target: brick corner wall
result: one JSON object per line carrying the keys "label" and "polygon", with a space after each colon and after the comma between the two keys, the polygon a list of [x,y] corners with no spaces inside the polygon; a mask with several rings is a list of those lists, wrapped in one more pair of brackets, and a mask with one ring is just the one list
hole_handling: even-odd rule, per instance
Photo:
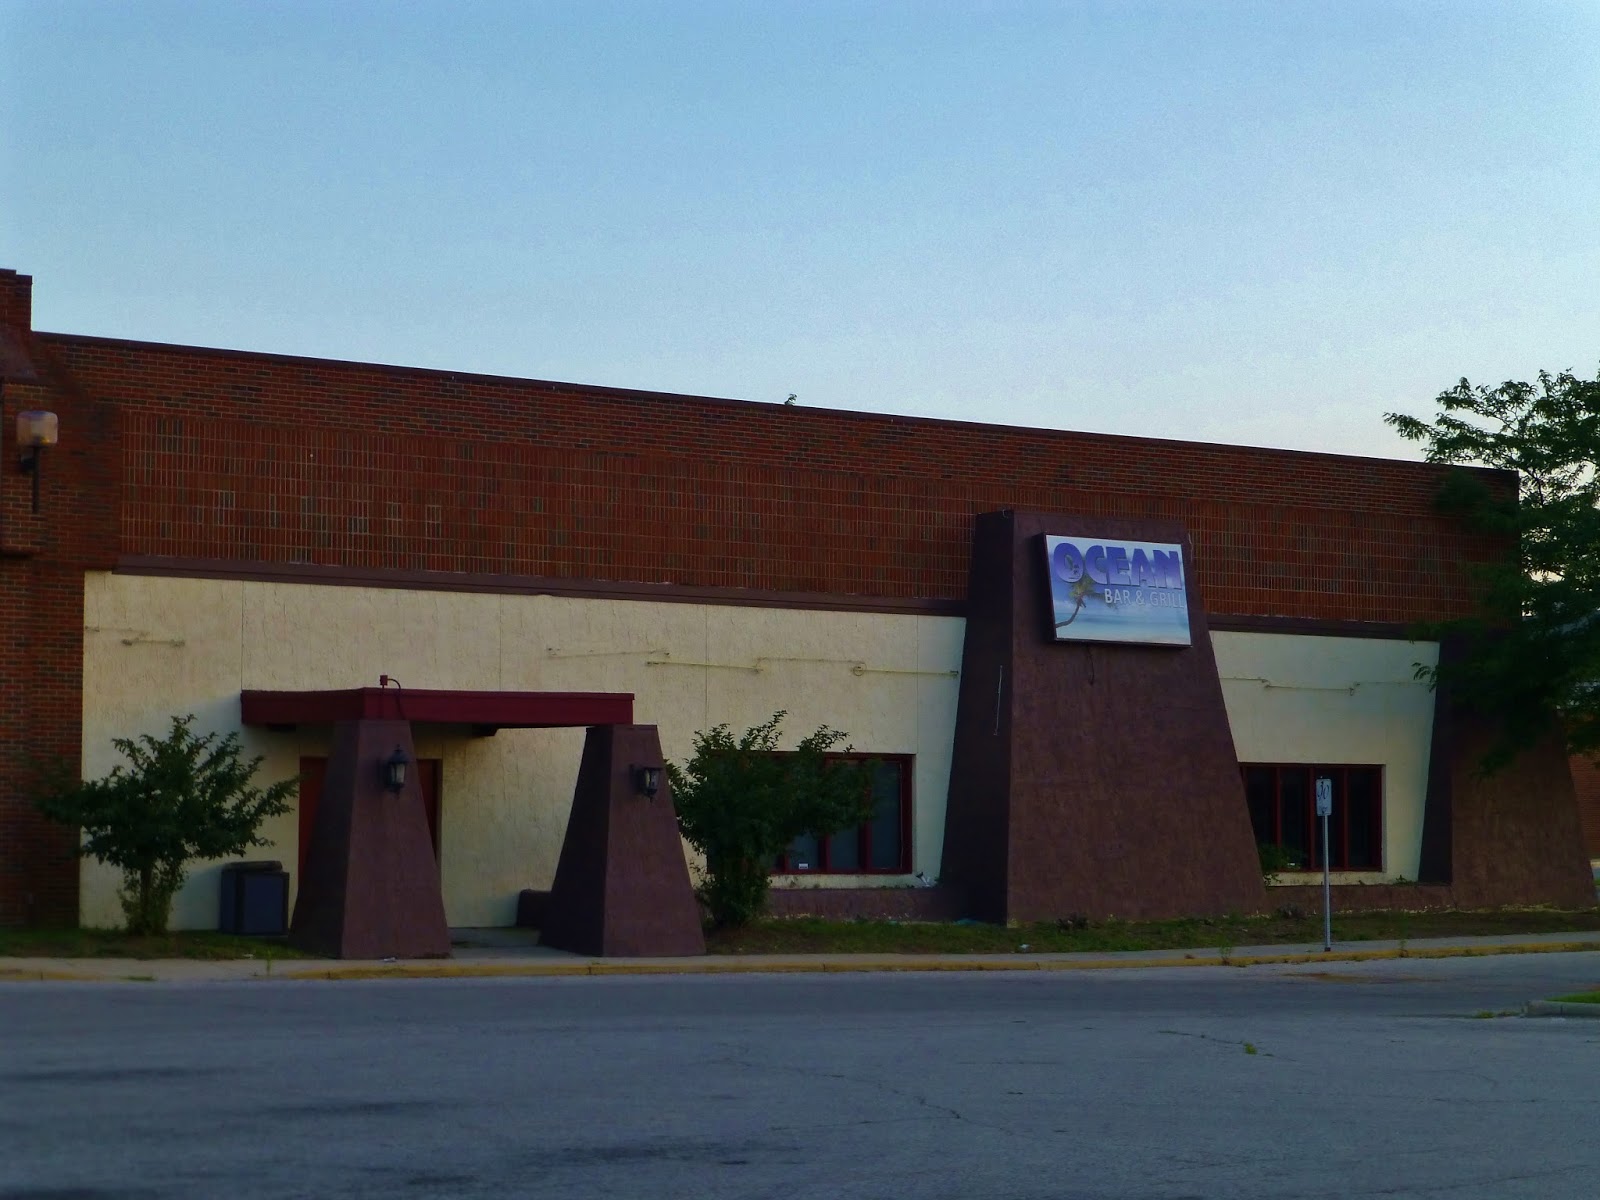
{"label": "brick corner wall", "polygon": [[1587,853],[1591,859],[1600,859],[1600,762],[1580,756],[1570,759],[1570,767],[1576,793]]}
{"label": "brick corner wall", "polygon": [[[0,693],[0,926],[77,924],[79,913],[79,871],[75,831],[47,822],[35,808],[40,762],[65,764],[75,775],[82,757],[83,580],[85,568],[115,563],[120,498],[116,411],[102,401],[84,394],[56,363],[44,340],[31,331],[31,277],[0,269],[0,328],[8,346],[0,436],[0,651],[8,673]],[[43,451],[39,513],[32,512],[32,478],[18,471],[13,415],[26,407],[56,411],[60,421],[60,444]]]}

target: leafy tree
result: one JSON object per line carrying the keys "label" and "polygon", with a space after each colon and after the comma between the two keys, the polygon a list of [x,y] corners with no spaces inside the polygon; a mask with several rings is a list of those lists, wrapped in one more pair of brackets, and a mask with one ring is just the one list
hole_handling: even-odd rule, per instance
{"label": "leafy tree", "polygon": [[726,724],[695,734],[693,754],[685,764],[666,763],[680,830],[688,842],[703,855],[705,864],[698,892],[716,926],[741,926],[763,910],[773,861],[795,838],[808,833],[825,836],[856,825],[871,813],[869,764],[826,758],[826,753],[848,735],[824,725],[800,741],[794,752],[779,750],[779,728],[787,713],[781,711],[735,738]]}
{"label": "leafy tree", "polygon": [[1428,635],[1460,637],[1464,655],[1422,675],[1445,685],[1470,709],[1496,719],[1501,732],[1484,759],[1484,770],[1495,771],[1547,734],[1554,720],[1565,731],[1570,751],[1600,755],[1600,485],[1595,466],[1600,447],[1600,381],[1540,372],[1536,383],[1509,381],[1491,389],[1463,380],[1437,398],[1440,409],[1431,423],[1393,412],[1384,419],[1403,436],[1423,444],[1429,462],[1458,465],[1474,464],[1518,472],[1519,488],[1472,471],[1451,472],[1440,491],[1440,507],[1516,547],[1514,553],[1481,569],[1483,606],[1473,618],[1430,625]]}
{"label": "leafy tree", "polygon": [[173,897],[186,879],[189,862],[241,855],[249,847],[269,844],[256,833],[263,820],[289,812],[287,799],[296,785],[294,778],[260,789],[250,784],[263,758],[240,761],[238,734],[197,736],[189,729],[194,715],[173,718],[166,738],[112,739],[130,765],[118,765],[103,780],[54,783],[37,799],[38,808],[51,819],[83,830],[79,854],[121,869],[123,880],[120,898],[129,934],[165,934]]}

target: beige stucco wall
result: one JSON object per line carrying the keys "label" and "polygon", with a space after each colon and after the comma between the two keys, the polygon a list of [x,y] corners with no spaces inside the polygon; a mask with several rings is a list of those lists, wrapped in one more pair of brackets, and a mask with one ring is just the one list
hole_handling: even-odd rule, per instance
{"label": "beige stucco wall", "polygon": [[[83,771],[99,777],[118,762],[111,737],[163,732],[172,713],[195,712],[199,730],[240,731],[247,754],[263,754],[266,780],[294,775],[301,755],[325,755],[332,739],[326,726],[282,733],[238,727],[238,695],[243,690],[373,687],[384,672],[411,688],[633,692],[637,721],[659,725],[666,756],[682,762],[695,731],[724,721],[739,729],[786,708],[792,735],[826,724],[846,730],[858,750],[915,755],[913,870],[938,876],[963,631],[960,619],[643,602],[161,578],[95,573],[86,576]],[[1432,645],[1370,640],[1217,633],[1213,638],[1237,750],[1242,761],[1382,763],[1386,788],[1386,870],[1375,879],[1416,876],[1432,707],[1432,695],[1412,678],[1412,663],[1434,656]],[[582,746],[582,730],[506,730],[484,739],[422,727],[416,734],[419,756],[442,759],[441,852],[447,919],[456,926],[509,924],[521,888],[550,886],[559,852]],[[174,908],[176,928],[215,927],[219,864],[198,865]],[[85,862],[80,917],[89,925],[120,924],[115,873]],[[293,871],[298,855],[296,815],[292,812],[263,829],[272,844],[249,857],[282,859]],[[906,884],[911,877],[807,877],[801,886]]]}
{"label": "beige stucco wall", "polygon": [[[92,573],[86,577],[83,771],[88,778],[106,773],[118,760],[111,737],[163,732],[172,713],[195,712],[198,730],[238,731],[238,695],[242,689],[320,689],[374,686],[384,672],[411,688],[634,692],[636,721],[658,725],[667,757],[685,759],[694,731],[725,722],[739,729],[786,708],[788,731],[799,734],[824,723],[846,731],[857,750],[915,755],[913,870],[938,874],[963,622],[949,618],[165,578]],[[581,730],[505,730],[490,739],[441,734],[423,727],[417,737],[418,756],[443,759],[440,836],[447,918],[453,926],[509,925],[520,889],[551,884],[583,744]],[[332,732],[324,726],[287,733],[241,729],[247,754],[265,754],[264,779],[296,774],[300,756],[327,754]],[[174,928],[215,928],[220,864],[198,865],[174,908]],[[80,918],[89,925],[120,924],[116,873],[85,862]],[[262,830],[274,843],[249,857],[282,859],[292,870],[299,852],[293,812]],[[910,877],[871,877],[881,884],[910,883]]]}
{"label": "beige stucco wall", "polygon": [[[1433,693],[1415,678],[1415,664],[1435,665],[1438,645],[1395,640],[1219,633],[1212,636],[1237,755],[1241,762],[1332,764],[1381,764],[1384,768],[1384,871],[1339,873],[1340,882],[1380,882],[1417,878],[1433,714]],[[1284,875],[1284,883],[1320,880],[1320,875]]]}

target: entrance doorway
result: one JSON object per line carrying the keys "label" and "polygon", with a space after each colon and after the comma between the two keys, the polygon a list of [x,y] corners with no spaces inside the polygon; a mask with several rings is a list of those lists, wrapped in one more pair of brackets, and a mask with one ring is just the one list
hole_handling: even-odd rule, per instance
{"label": "entrance doorway", "polygon": [[[298,863],[299,877],[303,879],[308,848],[315,826],[316,811],[320,801],[328,758],[305,756],[298,761],[300,774],[298,824],[299,844]],[[437,867],[440,851],[440,785],[442,774],[442,759],[418,759],[415,767]]]}

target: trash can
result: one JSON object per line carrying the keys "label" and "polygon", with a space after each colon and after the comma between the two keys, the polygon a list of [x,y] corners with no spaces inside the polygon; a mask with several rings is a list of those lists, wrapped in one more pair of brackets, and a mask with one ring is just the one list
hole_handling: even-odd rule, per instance
{"label": "trash can", "polygon": [[221,871],[219,931],[232,934],[249,935],[284,935],[288,930],[288,874],[278,860],[228,864]]}

